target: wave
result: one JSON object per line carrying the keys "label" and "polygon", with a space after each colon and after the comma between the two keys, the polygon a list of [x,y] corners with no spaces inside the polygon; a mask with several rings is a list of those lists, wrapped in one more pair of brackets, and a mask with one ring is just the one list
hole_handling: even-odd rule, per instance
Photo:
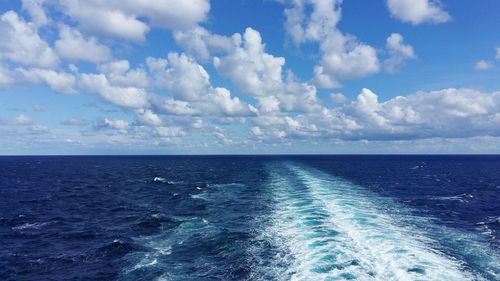
{"label": "wave", "polygon": [[164,183],[162,184],[172,185],[176,184],[176,182],[167,180],[166,178],[160,177],[155,177],[153,180],[153,182]]}
{"label": "wave", "polygon": [[50,224],[50,222],[38,222],[34,223],[25,223],[21,225],[13,227],[11,228],[14,230],[22,230],[35,229],[39,229],[45,226]]}

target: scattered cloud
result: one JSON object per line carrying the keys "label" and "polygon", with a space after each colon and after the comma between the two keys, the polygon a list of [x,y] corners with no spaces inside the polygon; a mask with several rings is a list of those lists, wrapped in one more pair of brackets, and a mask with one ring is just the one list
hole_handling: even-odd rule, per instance
{"label": "scattered cloud", "polygon": [[341,86],[340,80],[359,78],[374,74],[380,71],[380,63],[378,59],[376,49],[369,45],[361,42],[353,35],[343,33],[336,27],[341,18],[341,0],[330,0],[326,1],[312,0],[299,0],[290,2],[289,7],[285,9],[285,15],[286,19],[285,26],[288,35],[295,44],[300,44],[308,42],[318,42],[322,54],[319,64],[314,68],[315,78],[315,82],[319,87],[328,88],[337,88]]}
{"label": "scattered cloud", "polygon": [[55,53],[50,47],[46,41],[39,36],[36,26],[29,23],[20,18],[16,12],[12,11],[8,11],[0,16],[0,39],[0,60],[6,60],[28,66],[44,68],[50,68],[54,67],[59,63],[59,59]]}
{"label": "scattered cloud", "polygon": [[45,12],[44,5],[46,1],[47,0],[22,0],[22,9],[26,11],[30,16],[34,24],[39,27],[42,26],[46,25],[51,21]]}
{"label": "scattered cloud", "polygon": [[493,67],[493,64],[485,60],[480,60],[476,62],[474,66],[476,70],[487,70]]}
{"label": "scattered cloud", "polygon": [[384,66],[387,72],[392,73],[398,71],[399,67],[407,60],[416,58],[414,51],[412,46],[403,43],[404,39],[403,36],[398,33],[392,33],[387,39],[386,47],[390,55],[391,56],[384,61]]}
{"label": "scattered cloud", "polygon": [[110,129],[115,130],[121,133],[126,133],[129,128],[129,124],[127,121],[119,119],[111,119],[105,118],[96,123],[95,128],[99,130],[106,129]]}
{"label": "scattered cloud", "polygon": [[419,92],[406,96],[399,96],[380,103],[377,94],[365,88],[352,102],[345,102],[343,106],[331,109],[324,109],[318,112],[293,116],[280,116],[257,118],[254,122],[259,128],[261,136],[276,136],[276,132],[282,132],[279,137],[302,138],[308,137],[321,138],[332,138],[348,140],[398,140],[439,138],[461,138],[479,136],[500,136],[500,93],[487,94],[471,89],[456,89],[452,88],[429,92]]}
{"label": "scattered cloud", "polygon": [[132,108],[138,109],[147,107],[149,103],[148,98],[148,93],[142,88],[127,86],[116,86],[111,84],[106,75],[102,74],[81,74],[79,81],[80,87],[86,91],[91,93],[95,93],[104,100],[119,107]]}
{"label": "scattered cloud", "polygon": [[39,134],[48,133],[50,131],[48,127],[41,125],[36,124],[32,126],[31,126],[30,130],[32,133]]}
{"label": "scattered cloud", "polygon": [[208,60],[214,54],[226,53],[231,51],[241,44],[241,37],[239,34],[235,34],[231,37],[224,36],[212,33],[206,29],[199,26],[189,30],[178,30],[174,32],[174,37],[176,41],[187,53],[203,60]]}
{"label": "scattered cloud", "polygon": [[341,93],[332,93],[331,95],[330,93],[330,98],[333,103],[341,104],[346,102],[349,99],[346,96]]}
{"label": "scattered cloud", "polygon": [[177,0],[166,0],[112,1],[95,1],[75,0],[67,1],[59,0],[56,7],[62,7],[61,11],[79,23],[79,26],[84,32],[94,34],[103,35],[136,41],[143,41],[148,31],[153,27],[155,27],[178,30],[187,30],[194,27],[199,23],[205,20],[210,9],[210,4],[208,0],[193,0],[189,1]]}
{"label": "scattered cloud", "polygon": [[65,25],[60,26],[59,39],[55,43],[55,49],[60,57],[70,61],[75,61],[82,60],[97,63],[110,60],[112,56],[111,51],[107,46],[99,44],[98,40],[94,37],[85,38],[77,29],[71,28]]}
{"label": "scattered cloud", "polygon": [[16,125],[29,125],[33,124],[33,123],[32,119],[27,116],[23,114],[19,114],[14,120],[13,124]]}
{"label": "scattered cloud", "polygon": [[74,75],[66,72],[59,72],[52,70],[36,68],[26,69],[20,68],[16,70],[21,76],[18,78],[18,82],[31,83],[44,83],[50,87],[53,90],[60,93],[69,94],[74,94],[77,92],[74,87],[75,87],[76,79]]}
{"label": "scattered cloud", "polygon": [[240,93],[256,98],[259,106],[262,112],[285,111],[310,111],[319,108],[319,102],[316,96],[316,88],[312,85],[298,81],[291,71],[287,72],[286,78],[284,78],[283,69],[285,62],[285,58],[281,57],[276,57],[266,52],[264,43],[259,32],[248,27],[243,34],[241,44],[235,49],[227,55],[222,57],[215,57],[213,61],[215,67],[219,74],[229,79],[236,87]]}
{"label": "scattered cloud", "polygon": [[418,25],[424,23],[443,23],[449,21],[451,17],[442,7],[441,2],[437,0],[387,0],[387,5],[392,16],[404,22],[410,23],[414,25]]}
{"label": "scattered cloud", "polygon": [[[415,93],[384,100],[372,90],[364,88],[351,100],[346,89],[339,93],[328,93],[317,88],[339,88],[346,80],[363,78],[384,71],[391,73],[399,71],[404,64],[417,58],[414,48],[398,33],[391,33],[384,46],[375,47],[340,29],[339,24],[342,18],[341,0],[277,0],[284,4],[285,26],[288,42],[299,48],[317,48],[318,53],[308,78],[299,78],[289,67],[290,63],[279,53],[271,53],[259,31],[249,27],[239,34],[217,34],[208,29],[209,0],[142,0],[136,1],[22,0],[22,12],[6,11],[0,18],[0,87],[43,84],[55,92],[67,94],[93,94],[113,110],[98,108],[106,118],[95,121],[87,115],[58,121],[61,126],[49,129],[24,114],[0,119],[2,133],[11,136],[30,134],[49,143],[57,139],[72,145],[94,144],[157,146],[171,145],[207,147],[211,145],[232,146],[290,145],[305,142],[341,143],[351,141],[368,145],[382,140],[390,142],[439,138],[444,139],[486,137],[497,138],[500,134],[500,94],[464,88]],[[448,22],[451,18],[438,0],[388,0],[387,5],[393,17],[413,25]],[[175,51],[164,50],[166,57],[128,56],[136,45],[144,46],[149,31],[155,28],[168,29],[179,49]],[[476,62],[475,69],[484,70],[494,67],[494,58]],[[34,105],[34,112],[43,112],[43,106]],[[500,59],[500,48],[496,48],[496,59]]]}
{"label": "scattered cloud", "polygon": [[78,126],[78,127],[82,126],[86,126],[90,124],[90,122],[89,121],[85,119],[76,118],[73,118],[66,120],[60,123],[63,125],[68,126]]}

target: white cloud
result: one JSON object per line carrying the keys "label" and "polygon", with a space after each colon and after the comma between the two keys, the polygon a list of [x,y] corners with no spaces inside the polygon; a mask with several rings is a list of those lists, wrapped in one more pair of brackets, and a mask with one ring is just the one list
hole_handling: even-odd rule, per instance
{"label": "white cloud", "polygon": [[283,80],[283,67],[286,60],[282,57],[276,57],[266,52],[265,47],[259,32],[248,27],[243,35],[243,39],[239,47],[235,49],[226,56],[214,58],[214,65],[219,74],[228,78],[236,87],[239,92],[256,98],[262,114],[276,113],[282,111],[311,111],[319,108],[319,102],[316,96],[316,88],[308,83],[303,83],[297,80],[290,70],[287,74],[286,80]]}
{"label": "white cloud", "polygon": [[500,59],[500,47],[497,47],[496,50],[496,58],[497,60]]}
{"label": "white cloud", "polygon": [[480,60],[476,62],[474,66],[476,70],[487,70],[493,67],[492,63],[489,62],[484,60]]}
{"label": "white cloud", "polygon": [[225,115],[233,116],[242,115],[252,115],[256,110],[252,107],[247,105],[240,101],[239,97],[231,97],[230,91],[224,88],[218,87],[213,90],[210,98],[218,108],[219,112]]}
{"label": "white cloud", "polygon": [[202,27],[197,27],[193,29],[185,31],[179,30],[174,32],[174,37],[177,43],[184,48],[187,53],[195,56],[204,60],[207,60],[215,53],[229,52],[241,44],[241,35],[236,34],[230,37],[214,34]]}
{"label": "white cloud", "polygon": [[106,118],[102,120],[96,125],[97,130],[98,129],[112,129],[116,130],[121,133],[126,133],[129,128],[129,123],[126,121],[118,119],[110,119]]}
{"label": "white cloud", "polygon": [[[341,13],[340,6],[342,1],[338,0],[293,0],[291,7],[286,8],[284,13],[286,17],[285,28],[294,43],[298,44],[308,41],[320,41],[327,37],[330,30],[334,30],[341,18]],[[313,6],[311,14],[306,17],[306,9],[310,8],[309,5]]]}
{"label": "white cloud", "polygon": [[186,30],[194,27],[199,23],[205,20],[210,7],[209,0],[193,0],[189,1],[179,0],[133,0],[120,1],[116,0],[102,1],[71,0],[67,1],[60,0],[59,6],[63,7],[63,12],[79,22],[82,29],[87,32],[140,41],[144,40],[146,33],[150,30],[150,26],[178,30],[176,29]]}
{"label": "white cloud", "polygon": [[55,43],[55,49],[61,58],[63,58],[72,61],[82,60],[97,63],[109,60],[112,58],[111,51],[107,46],[99,44],[99,43],[95,37],[86,38],[76,29],[63,25],[60,28],[59,39]]}
{"label": "white cloud", "polygon": [[47,42],[42,39],[39,35],[35,25],[24,21],[14,11],[9,11],[0,16],[0,39],[0,59],[4,59],[24,65],[45,68],[50,68],[54,67],[59,63],[59,59],[50,47]]}
{"label": "white cloud", "polygon": [[0,62],[0,86],[9,86],[15,83],[15,82],[12,76],[13,76],[13,74],[11,70]]}
{"label": "white cloud", "polygon": [[156,111],[164,114],[173,115],[185,116],[190,115],[201,115],[201,111],[188,102],[173,99],[170,97],[163,98],[155,97],[152,102],[152,105],[155,110]]}
{"label": "white cloud", "polygon": [[50,131],[48,127],[41,125],[36,124],[32,126],[31,125],[30,131],[33,133],[37,134],[41,134],[46,133]]}
{"label": "white cloud", "polygon": [[285,63],[284,57],[275,57],[265,52],[265,46],[262,42],[259,32],[247,27],[243,36],[242,45],[227,56],[219,58],[219,57],[214,58],[214,65],[220,74],[229,78],[240,92],[253,96],[265,96],[275,92],[279,91],[282,86],[282,67]]}
{"label": "white cloud", "polygon": [[295,116],[260,116],[254,119],[254,124],[259,127],[262,136],[269,138],[276,137],[277,132],[283,139],[283,134],[278,132],[285,132],[285,138],[335,138],[349,140],[401,140],[435,138],[466,138],[478,136],[500,136],[500,93],[485,94],[473,89],[451,89],[429,92],[419,92],[406,96],[400,96],[381,102],[376,94],[368,89],[363,89],[354,101],[332,109],[324,109],[306,114],[302,114]]}
{"label": "white cloud", "polygon": [[157,88],[169,90],[173,97],[179,100],[188,101],[197,101],[201,100],[209,93],[211,85],[210,86],[209,75],[203,67],[195,62],[193,59],[184,54],[169,53],[167,59],[163,59],[147,58],[146,63],[150,72],[152,73],[154,83]]}
{"label": "white cloud", "polygon": [[173,99],[168,98],[156,103],[161,105],[159,107],[167,113],[172,114],[198,114],[202,113],[212,115],[248,115],[253,114],[254,109],[243,103],[236,97],[231,97],[229,90],[222,88],[212,87],[208,72],[192,58],[184,54],[169,53],[167,59],[151,58],[147,58],[146,63],[151,74],[153,83],[158,89],[167,90]]}
{"label": "white cloud", "polygon": [[147,110],[142,109],[137,111],[137,117],[141,124],[149,125],[155,127],[159,126],[163,124],[163,122],[159,116],[151,110],[147,109]]}
{"label": "white cloud", "polygon": [[157,127],[156,130],[157,134],[161,137],[169,137],[167,138],[176,137],[180,137],[185,135],[185,133],[183,129],[179,127],[172,127],[160,126],[162,127]]}
{"label": "white cloud", "polygon": [[22,0],[22,9],[26,11],[27,11],[31,18],[33,23],[37,26],[42,26],[48,24],[50,21],[49,17],[46,14],[43,6],[46,1],[44,0]]}
{"label": "white cloud", "polygon": [[118,60],[98,65],[97,68],[100,72],[106,76],[109,81],[113,86],[126,87],[131,87],[144,88],[149,86],[149,78],[146,72],[142,67],[140,68],[131,69],[130,66],[129,61],[125,60]]}
{"label": "white cloud", "polygon": [[325,1],[317,0],[296,0],[287,2],[291,6],[285,9],[285,14],[286,18],[285,27],[289,36],[294,43],[298,44],[308,42],[319,42],[322,55],[320,62],[314,69],[316,85],[325,88],[333,88],[340,87],[339,80],[361,78],[376,73],[380,71],[380,64],[378,59],[376,50],[371,46],[358,41],[356,37],[348,34],[344,34],[338,30],[337,25],[341,18],[341,0],[329,0]]}
{"label": "white cloud", "polygon": [[390,55],[390,57],[384,61],[384,66],[386,70],[391,73],[396,72],[399,68],[404,62],[406,60],[411,59],[415,59],[416,57],[412,46],[403,44],[404,39],[403,36],[398,33],[392,33],[387,39],[386,47]]}
{"label": "white cloud", "polygon": [[333,93],[329,95],[333,103],[337,103],[340,104],[344,103],[349,99],[346,96],[341,93]]}
{"label": "white cloud", "polygon": [[[320,86],[327,87],[334,87],[338,84],[338,80],[359,78],[374,74],[380,71],[380,64],[378,59],[376,50],[371,46],[358,42],[355,37],[341,34],[339,31],[332,31],[326,39],[321,43],[321,47],[323,54],[320,65],[316,67],[315,72],[318,78],[317,80]],[[325,75],[331,82],[322,84]]]}
{"label": "white cloud", "polygon": [[407,22],[416,25],[427,22],[432,23],[441,23],[449,21],[451,18],[447,12],[443,10],[439,1],[435,0],[387,0],[387,5],[392,16],[404,22]]}
{"label": "white cloud", "polygon": [[68,126],[85,126],[89,124],[89,121],[85,119],[72,118],[67,120],[66,120],[60,123],[63,125]]}
{"label": "white cloud", "polygon": [[264,135],[263,134],[262,130],[259,128],[261,127],[255,126],[250,129],[253,135],[255,135],[257,137]]}
{"label": "white cloud", "polygon": [[96,93],[103,99],[113,104],[121,107],[141,109],[149,107],[148,94],[144,89],[135,87],[123,87],[111,85],[105,74],[81,74],[79,81],[81,87],[86,91]]}
{"label": "white cloud", "polygon": [[14,120],[13,124],[16,125],[29,125],[33,124],[33,123],[32,119],[27,116],[23,114],[19,114]]}
{"label": "white cloud", "polygon": [[69,73],[63,72],[59,72],[52,70],[36,68],[26,69],[19,68],[15,71],[21,75],[17,79],[17,83],[44,83],[50,87],[54,91],[67,94],[74,94],[77,92],[74,88],[76,81],[75,76]]}

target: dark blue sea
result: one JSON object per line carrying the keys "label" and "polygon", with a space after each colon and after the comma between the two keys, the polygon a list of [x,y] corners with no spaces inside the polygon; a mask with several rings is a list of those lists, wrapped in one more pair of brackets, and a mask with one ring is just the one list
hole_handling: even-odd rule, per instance
{"label": "dark blue sea", "polygon": [[358,280],[500,280],[500,156],[142,156],[0,157],[0,280]]}

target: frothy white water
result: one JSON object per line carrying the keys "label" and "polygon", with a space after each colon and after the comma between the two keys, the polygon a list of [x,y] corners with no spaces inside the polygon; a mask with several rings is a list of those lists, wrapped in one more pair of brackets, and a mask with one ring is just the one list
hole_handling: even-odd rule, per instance
{"label": "frothy white water", "polygon": [[[290,165],[283,169],[271,169],[272,177],[270,184],[275,193],[277,204],[272,224],[262,235],[280,246],[283,252],[276,256],[272,267],[278,279],[285,280],[461,280],[485,280],[479,276],[466,270],[460,261],[446,255],[433,247],[437,242],[425,236],[425,229],[419,229],[413,225],[401,222],[420,219],[411,217],[409,213],[401,214],[390,207],[391,201],[373,197],[367,190],[346,181],[312,169],[303,169]],[[419,225],[426,225],[420,221]]]}

